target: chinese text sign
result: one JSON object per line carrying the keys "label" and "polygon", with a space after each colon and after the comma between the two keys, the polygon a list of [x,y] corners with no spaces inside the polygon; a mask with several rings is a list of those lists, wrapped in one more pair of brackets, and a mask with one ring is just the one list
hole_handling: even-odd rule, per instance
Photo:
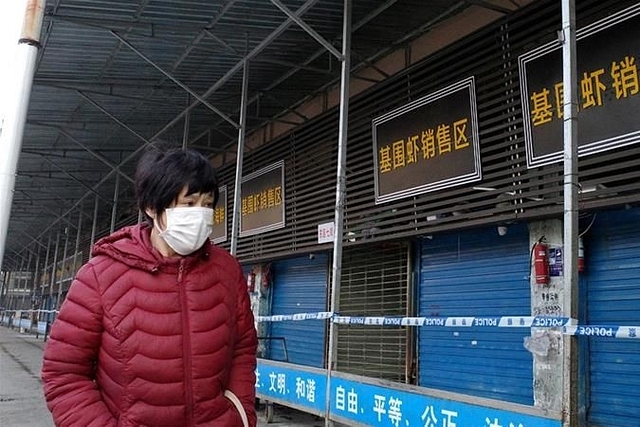
{"label": "chinese text sign", "polygon": [[[628,10],[582,29],[577,33],[577,56],[578,80],[577,85],[578,117],[578,150],[580,155],[592,154],[634,143],[640,142],[640,122],[637,118],[637,113],[640,109],[640,86],[638,74],[640,35],[637,29],[640,24],[640,6],[634,6],[635,10]],[[553,42],[519,57],[521,94],[523,108],[528,167],[535,167],[561,161],[563,150],[563,111],[564,95],[562,75],[563,64],[561,47],[557,42]]]}
{"label": "chinese text sign", "polygon": [[227,211],[227,186],[225,185],[219,188],[219,199],[214,209],[213,228],[210,237],[215,244],[227,241],[227,219],[226,215]]}
{"label": "chinese text sign", "polygon": [[401,107],[373,120],[372,125],[374,160],[375,195],[377,204],[431,191],[480,180],[481,172],[476,100],[475,95],[475,79],[471,77]]}
{"label": "chinese text sign", "polygon": [[284,200],[284,160],[261,169],[243,178],[241,186],[241,195],[240,236],[248,236],[284,227],[285,221]]}

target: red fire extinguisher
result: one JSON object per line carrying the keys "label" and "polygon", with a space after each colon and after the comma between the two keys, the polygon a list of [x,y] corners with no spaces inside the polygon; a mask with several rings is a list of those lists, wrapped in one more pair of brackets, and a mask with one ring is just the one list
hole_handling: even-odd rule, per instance
{"label": "red fire extinguisher", "polygon": [[584,246],[583,242],[582,237],[579,237],[578,242],[578,257],[577,264],[578,272],[584,272],[585,268],[584,250]]}
{"label": "red fire extinguisher", "polygon": [[535,244],[533,248],[534,256],[534,264],[535,278],[536,284],[543,284],[541,285],[549,284],[550,276],[549,264],[548,260],[547,251],[547,245],[541,241],[540,241]]}

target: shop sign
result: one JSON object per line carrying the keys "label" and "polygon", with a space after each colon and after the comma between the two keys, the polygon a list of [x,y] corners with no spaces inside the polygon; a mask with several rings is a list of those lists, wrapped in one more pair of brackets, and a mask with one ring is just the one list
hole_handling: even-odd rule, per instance
{"label": "shop sign", "polygon": [[[637,143],[640,139],[640,124],[637,113],[640,109],[640,86],[638,72],[638,63],[640,56],[640,4],[577,31],[577,107],[578,155],[589,155]],[[563,155],[563,108],[564,98],[562,45],[555,40],[519,57],[520,81],[528,168],[536,167],[562,161]]]}
{"label": "shop sign", "polygon": [[318,244],[329,243],[333,243],[334,239],[335,231],[334,221],[326,222],[327,223],[318,224],[317,229],[318,236],[317,237]]}
{"label": "shop sign", "polygon": [[474,77],[470,77],[403,106],[373,120],[372,125],[374,161],[375,201],[381,203],[480,180],[481,172],[477,112]]}
{"label": "shop sign", "polygon": [[282,160],[243,177],[241,185],[241,204],[240,237],[257,234],[284,227],[285,223],[284,178],[284,161]]}
{"label": "shop sign", "polygon": [[224,186],[219,187],[219,198],[217,204],[214,208],[213,223],[213,228],[210,237],[214,244],[218,244],[227,241],[227,187],[225,184]]}

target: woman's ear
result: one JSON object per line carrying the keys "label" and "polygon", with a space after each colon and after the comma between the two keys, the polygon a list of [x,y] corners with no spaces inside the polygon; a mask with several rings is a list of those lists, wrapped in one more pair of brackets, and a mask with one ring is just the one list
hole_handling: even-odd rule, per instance
{"label": "woman's ear", "polygon": [[155,209],[148,207],[145,210],[145,212],[150,218],[155,219],[156,217],[156,213]]}

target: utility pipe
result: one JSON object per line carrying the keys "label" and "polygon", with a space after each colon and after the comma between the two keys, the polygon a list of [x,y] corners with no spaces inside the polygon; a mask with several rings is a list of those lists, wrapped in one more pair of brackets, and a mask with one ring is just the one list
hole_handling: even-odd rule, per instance
{"label": "utility pipe", "polygon": [[37,57],[40,46],[40,36],[46,0],[27,0],[23,25],[18,44],[16,64],[6,98],[8,109],[5,113],[3,126],[0,135],[0,145],[3,151],[0,161],[0,271],[2,266],[15,185],[15,179],[25,126],[29,100],[35,72]]}
{"label": "utility pipe", "polygon": [[241,98],[240,117],[240,125],[238,133],[238,137],[235,180],[233,213],[232,220],[231,240],[230,253],[235,257],[237,252],[237,246],[239,235],[239,227],[241,208],[241,184],[243,169],[243,156],[245,140],[247,108],[249,73],[249,63],[247,59],[244,64],[243,73],[243,81]]}
{"label": "utility pipe", "polygon": [[[563,307],[564,316],[577,319],[578,272],[577,267],[578,235],[578,165],[577,81],[575,0],[562,0],[562,29],[561,36],[563,60],[563,89],[564,97],[563,101],[564,155],[564,239],[565,270],[564,274]],[[563,388],[562,399],[563,427],[573,427],[578,425],[577,401],[578,397],[577,371],[577,340],[575,336],[563,335]]]}
{"label": "utility pipe", "polygon": [[114,233],[115,229],[117,217],[117,208],[119,196],[119,191],[120,175],[116,175],[115,180],[113,200],[112,210],[111,214],[110,233]]}
{"label": "utility pipe", "polygon": [[[346,191],[346,160],[348,132],[349,90],[349,80],[351,61],[351,0],[344,0],[343,25],[342,60],[341,73],[338,148],[334,230],[334,244],[333,253],[330,312],[339,313],[339,301],[342,259],[342,248],[344,225],[344,211]],[[325,409],[325,426],[334,426],[330,419],[331,398],[331,375],[337,355],[337,344],[338,336],[337,325],[329,319],[329,346],[327,368],[327,381]]]}
{"label": "utility pipe", "polygon": [[99,199],[97,196],[95,197],[94,208],[92,226],[90,242],[89,253],[89,258],[91,258],[92,249],[95,242],[98,215],[99,203]]}

